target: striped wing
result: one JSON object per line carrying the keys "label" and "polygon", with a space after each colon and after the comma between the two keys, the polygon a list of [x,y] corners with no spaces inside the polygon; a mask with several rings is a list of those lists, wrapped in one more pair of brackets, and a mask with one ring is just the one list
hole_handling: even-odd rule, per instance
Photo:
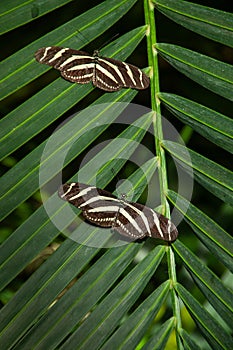
{"label": "striped wing", "polygon": [[161,239],[167,241],[173,241],[178,237],[178,232],[174,224],[168,219],[149,208],[138,203],[126,202],[120,200],[109,192],[98,188],[80,183],[63,184],[59,190],[59,196],[64,200],[69,202],[82,210],[83,216],[90,222],[102,227],[112,227],[120,234],[134,240],[143,238],[147,236]]}
{"label": "striped wing", "polygon": [[96,62],[95,71],[93,77],[93,84],[101,89],[108,91],[116,91],[122,88],[145,89],[149,86],[150,81],[146,74],[141,71],[140,69],[133,65],[113,59],[109,58],[101,57],[97,57]]}
{"label": "striped wing", "polygon": [[97,52],[92,56],[91,56],[85,52],[61,47],[53,46],[49,47],[41,48],[35,52],[35,59],[40,63],[46,64],[59,70],[65,79],[76,83],[87,83],[92,81],[94,86],[96,86],[101,89],[109,92],[116,91],[123,88],[146,89],[149,85],[149,79],[145,73],[144,73],[138,68],[132,65],[115,59],[98,57]]}
{"label": "striped wing", "polygon": [[89,221],[99,226],[104,227],[112,227],[115,220],[118,209],[119,201],[116,197],[109,192],[95,187],[80,183],[63,184],[58,191],[59,195],[62,199],[67,201],[76,207],[82,210],[83,216]]}
{"label": "striped wing", "polygon": [[46,64],[55,68],[59,70],[64,78],[72,82],[84,84],[92,81],[95,64],[94,59],[89,54],[85,52],[63,47],[51,46],[53,47],[49,47],[41,48],[35,52],[35,56],[36,60],[40,63]]}
{"label": "striped wing", "polygon": [[130,237],[134,239],[139,239],[143,238],[147,236],[149,237],[161,239],[165,241],[173,241],[178,237],[178,232],[176,226],[168,219],[161,214],[157,213],[152,209],[146,206],[136,203],[130,202],[126,202],[124,207],[124,211],[120,209],[117,219],[117,226],[114,228],[121,234]]}

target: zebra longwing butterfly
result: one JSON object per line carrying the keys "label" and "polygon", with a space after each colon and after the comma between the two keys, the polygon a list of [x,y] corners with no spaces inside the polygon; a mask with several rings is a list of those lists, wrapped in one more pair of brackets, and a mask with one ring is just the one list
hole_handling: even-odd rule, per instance
{"label": "zebra longwing butterfly", "polygon": [[124,201],[118,198],[109,192],[95,187],[77,182],[63,184],[58,191],[60,198],[70,203],[81,210],[83,215],[86,220],[100,227],[110,227],[117,231],[121,235],[125,236],[133,240],[141,239],[147,236],[162,239],[162,240],[172,242],[177,238],[178,234],[177,228],[175,226],[170,220],[148,207],[138,203]]}
{"label": "zebra longwing butterfly", "polygon": [[98,51],[95,51],[93,56],[91,56],[85,52],[63,47],[52,46],[38,49],[35,54],[36,60],[40,63],[46,64],[53,67],[61,72],[62,77],[72,82],[84,84],[92,81],[93,85],[103,90],[110,92],[116,91],[123,88],[146,89],[149,85],[149,79],[146,74],[141,71],[140,69],[133,65],[110,58],[100,57],[98,55]]}

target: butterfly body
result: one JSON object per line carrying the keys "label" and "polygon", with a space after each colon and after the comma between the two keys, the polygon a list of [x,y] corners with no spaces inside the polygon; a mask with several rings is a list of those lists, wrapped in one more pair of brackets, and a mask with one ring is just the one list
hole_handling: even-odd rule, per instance
{"label": "butterfly body", "polygon": [[62,77],[72,82],[84,84],[88,83],[92,80],[93,85],[108,92],[117,91],[123,88],[146,89],[149,85],[149,79],[146,74],[142,72],[139,68],[130,64],[110,58],[100,57],[97,50],[92,57],[88,53],[68,48],[65,48],[54,46],[37,49],[35,55],[36,60],[40,63],[46,64],[53,67],[61,72]]}
{"label": "butterfly body", "polygon": [[131,202],[127,202],[118,198],[109,192],[95,187],[80,183],[71,183],[62,185],[58,192],[60,197],[64,200],[67,201],[76,207],[82,210],[82,214],[86,220],[98,226],[105,227],[112,227],[120,234],[134,240],[143,238],[147,236],[161,239],[167,241],[173,241],[178,237],[178,232],[174,224],[167,218],[148,207],[138,203]]}

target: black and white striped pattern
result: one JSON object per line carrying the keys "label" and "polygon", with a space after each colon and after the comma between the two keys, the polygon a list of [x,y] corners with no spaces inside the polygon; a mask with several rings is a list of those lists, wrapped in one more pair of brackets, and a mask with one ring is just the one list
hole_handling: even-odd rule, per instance
{"label": "black and white striped pattern", "polygon": [[126,236],[132,240],[142,239],[147,236],[161,239],[170,242],[175,240],[178,236],[178,232],[174,224],[169,219],[149,208],[138,203],[128,202],[119,199],[109,192],[89,185],[74,182],[69,184],[68,183],[61,186],[58,193],[63,200],[67,201],[76,207],[81,209],[84,217],[86,219],[90,222],[102,227],[112,227],[120,234]]}
{"label": "black and white striped pattern", "polygon": [[64,78],[72,82],[84,84],[92,81],[93,85],[101,89],[109,92],[116,91],[123,88],[146,89],[149,85],[149,79],[145,73],[144,73],[138,68],[130,64],[109,58],[99,57],[97,50],[92,57],[86,52],[74,50],[74,49],[53,46],[49,47],[41,48],[35,52],[35,59],[40,63],[46,64],[59,70]]}

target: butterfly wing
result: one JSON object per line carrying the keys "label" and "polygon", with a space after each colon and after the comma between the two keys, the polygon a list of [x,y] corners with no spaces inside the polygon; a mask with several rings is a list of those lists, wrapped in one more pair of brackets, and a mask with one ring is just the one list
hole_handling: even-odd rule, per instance
{"label": "butterfly wing", "polygon": [[36,60],[40,63],[46,64],[53,67],[61,72],[61,75],[67,80],[77,83],[81,83],[83,84],[92,81],[93,75],[94,65],[95,65],[93,57],[92,57],[86,52],[55,46],[41,48],[35,52],[35,56]]}
{"label": "butterfly wing", "polygon": [[171,221],[171,220],[162,215],[163,214],[158,213],[152,209],[147,207],[144,207],[144,211],[149,223],[150,229],[148,236],[155,238],[161,239],[165,241],[171,242],[175,240],[176,239],[178,235],[178,231],[176,227]]}
{"label": "butterfly wing", "polygon": [[[162,239],[166,241],[172,242],[176,240],[178,236],[178,231],[176,227],[172,222],[171,220],[160,214],[155,212],[158,218],[159,224],[154,224],[151,229],[152,235],[152,237],[158,238]],[[158,231],[158,226],[161,229],[159,230]],[[161,231],[163,236],[162,238],[161,236]]]}
{"label": "butterfly wing", "polygon": [[150,81],[146,74],[140,70],[140,69],[133,65],[110,58],[103,57],[99,57],[96,60],[96,64],[93,77],[93,84],[98,87],[104,90],[109,91],[116,91],[123,88],[146,89],[149,85]]}
{"label": "butterfly wing", "polygon": [[137,239],[141,239],[147,236],[160,239],[166,241],[172,242],[177,238],[178,232],[176,226],[168,219],[162,215],[156,212],[152,209],[139,203],[127,202],[124,207],[119,209],[119,212],[117,216],[116,223],[114,229],[123,235],[135,240]]}
{"label": "butterfly wing", "polygon": [[141,207],[143,208],[144,207],[137,204],[139,203],[135,203],[125,202],[121,201],[120,204],[116,218],[115,223],[114,221],[113,229],[117,231],[119,234],[127,237],[131,240],[135,240],[144,238],[147,234],[147,229],[148,229],[144,224],[144,218],[142,218],[142,212]]}
{"label": "butterfly wing", "polygon": [[67,201],[76,207],[82,210],[83,216],[90,222],[102,227],[112,227],[115,220],[119,205],[119,200],[113,195],[109,192],[95,187],[80,183],[72,183],[68,184],[65,184],[61,186],[58,192],[59,196],[64,200]]}

